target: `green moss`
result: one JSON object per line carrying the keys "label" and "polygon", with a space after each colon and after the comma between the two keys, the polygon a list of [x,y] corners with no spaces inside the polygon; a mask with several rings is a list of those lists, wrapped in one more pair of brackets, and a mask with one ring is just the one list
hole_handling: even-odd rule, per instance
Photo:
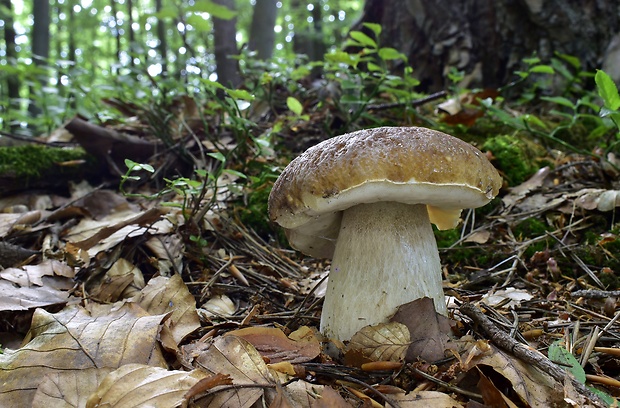
{"label": "green moss", "polygon": [[498,169],[502,171],[504,177],[508,184],[512,186],[520,184],[537,171],[540,166],[540,161],[545,153],[541,146],[517,137],[509,135],[500,135],[488,139],[482,146],[482,150],[491,152],[494,157],[494,163]]}
{"label": "green moss", "polygon": [[86,153],[80,148],[75,148],[69,149],[50,147],[41,145],[23,145],[25,146],[7,147],[0,147],[0,175],[5,175],[28,178],[36,178],[51,171],[58,172],[62,172],[62,168],[57,165],[59,163],[82,159],[86,159]]}

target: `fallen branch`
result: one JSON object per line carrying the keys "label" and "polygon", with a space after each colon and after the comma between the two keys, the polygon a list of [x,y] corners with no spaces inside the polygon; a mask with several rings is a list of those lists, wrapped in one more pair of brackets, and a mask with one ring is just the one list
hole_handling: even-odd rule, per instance
{"label": "fallen branch", "polygon": [[563,369],[549,360],[546,356],[525,344],[518,342],[496,326],[492,322],[478,307],[471,303],[464,303],[459,309],[461,313],[469,317],[474,323],[478,325],[496,346],[512,354],[519,359],[528,364],[548,374],[556,381],[563,384],[568,377],[574,389],[580,394],[591,401],[596,407],[607,407],[607,405],[594,393],[583,384],[579,382],[571,376]]}

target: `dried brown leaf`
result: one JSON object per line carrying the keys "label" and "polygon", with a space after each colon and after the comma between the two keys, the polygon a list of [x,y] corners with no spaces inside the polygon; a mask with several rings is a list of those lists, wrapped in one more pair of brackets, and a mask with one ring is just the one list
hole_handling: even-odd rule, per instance
{"label": "dried brown leaf", "polygon": [[384,323],[371,326],[365,326],[354,335],[347,346],[346,352],[359,352],[371,361],[402,361],[410,345],[410,336],[408,328],[404,324],[396,322]]}
{"label": "dried brown leaf", "polygon": [[463,405],[445,393],[434,391],[422,391],[418,392],[411,392],[407,394],[402,394],[390,395],[390,399],[398,404],[399,407],[404,408],[456,408],[463,407]]}
{"label": "dried brown leaf", "polygon": [[444,358],[444,354],[450,328],[448,319],[444,316],[436,312],[433,302],[430,298],[425,297],[400,306],[391,320],[402,323],[409,329],[411,345],[407,351],[405,359],[408,361],[415,361],[419,358],[431,362]]}
{"label": "dried brown leaf", "polygon": [[261,356],[251,344],[243,338],[229,335],[216,338],[209,348],[198,356],[196,360],[202,368],[213,374],[219,373],[229,375],[235,386],[246,386],[232,389],[219,387],[212,389],[212,393],[200,399],[201,406],[224,408],[249,408],[260,398],[265,394],[265,390],[275,387],[275,382]]}
{"label": "dried brown leaf", "polygon": [[171,313],[166,322],[177,344],[185,337],[196,330],[200,327],[200,322],[198,314],[196,310],[195,299],[189,291],[180,275],[175,274],[169,278],[165,277],[159,277],[151,279],[146,287],[133,300],[137,302],[146,310],[153,315]]}
{"label": "dried brown leaf", "polygon": [[112,372],[103,380],[96,391],[88,399],[86,408],[105,407],[113,408],[136,407],[177,407],[184,403],[187,392],[199,381],[208,375],[203,370],[181,371],[171,371],[164,368],[150,366],[139,364],[127,364]]}
{"label": "dried brown leaf", "polygon": [[320,395],[315,399],[313,399],[310,405],[311,408],[350,408],[353,406],[344,400],[345,399],[334,389],[330,387],[324,387],[324,388]]}
{"label": "dried brown leaf", "polygon": [[522,402],[534,407],[564,406],[564,394],[562,389],[556,383],[550,375],[542,372],[531,366],[524,363],[513,356],[506,353],[490,344],[490,352],[478,353],[463,367],[466,369],[479,366],[488,366],[494,370],[493,376],[487,375],[488,379],[494,382],[502,377],[510,383]]}
{"label": "dried brown leaf", "polygon": [[266,358],[269,363],[275,363],[283,361],[287,361],[293,364],[310,361],[317,357],[321,351],[321,347],[317,338],[312,333],[310,337],[306,337],[301,341],[294,341],[288,338],[280,329],[263,327],[250,327],[229,332],[226,334],[241,337],[251,343],[262,356]]}
{"label": "dried brown leaf", "polygon": [[163,316],[151,316],[136,304],[125,304],[120,307],[94,307],[91,315],[85,309],[75,306],[67,307],[57,314],[51,314],[39,308],[35,311],[25,345],[17,350],[6,350],[0,356],[0,385],[0,407],[29,407],[39,386],[45,377],[60,372],[80,372],[85,369],[94,368],[116,368],[127,363],[139,363],[161,366],[167,365],[157,342],[157,337]]}
{"label": "dried brown leaf", "polygon": [[95,391],[102,379],[114,369],[111,368],[88,368],[90,369],[63,371],[58,371],[47,374],[40,383],[33,399],[32,408],[47,408],[51,407],[58,408],[65,407],[69,408],[85,406],[89,396]]}

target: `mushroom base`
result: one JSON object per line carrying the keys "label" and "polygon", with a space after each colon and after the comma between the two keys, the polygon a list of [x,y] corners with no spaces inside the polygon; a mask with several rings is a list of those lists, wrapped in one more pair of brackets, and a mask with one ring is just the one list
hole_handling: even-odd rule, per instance
{"label": "mushroom base", "polygon": [[438,312],[446,315],[446,308],[442,286],[441,266],[436,243],[425,205],[410,205],[392,202],[381,202],[369,204],[360,204],[344,211],[330,273],[321,319],[321,332],[328,337],[347,341],[362,327],[387,321],[395,312],[398,306],[423,297],[431,297]]}

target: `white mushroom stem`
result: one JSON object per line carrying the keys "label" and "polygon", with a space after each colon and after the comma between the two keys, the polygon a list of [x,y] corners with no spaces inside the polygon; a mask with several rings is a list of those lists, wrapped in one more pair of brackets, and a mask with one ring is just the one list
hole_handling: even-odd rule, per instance
{"label": "white mushroom stem", "polygon": [[446,315],[446,308],[442,286],[441,266],[436,243],[425,205],[410,205],[393,202],[381,202],[369,204],[361,204],[345,210],[332,263],[321,319],[321,332],[328,337],[348,341],[361,327],[387,321],[395,312],[398,306],[423,297],[428,297],[432,299],[438,312]]}

